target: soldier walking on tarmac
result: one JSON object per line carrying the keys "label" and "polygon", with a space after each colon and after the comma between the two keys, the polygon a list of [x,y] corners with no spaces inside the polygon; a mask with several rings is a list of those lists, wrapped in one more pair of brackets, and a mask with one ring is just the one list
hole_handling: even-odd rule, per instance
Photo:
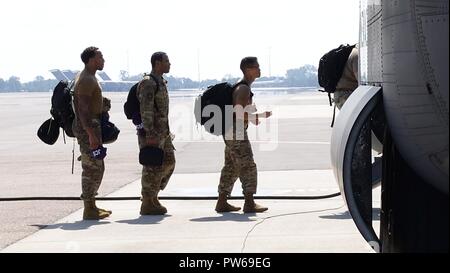
{"label": "soldier walking on tarmac", "polygon": [[256,57],[247,57],[242,59],[240,67],[244,75],[242,80],[236,84],[233,94],[233,105],[234,109],[233,120],[233,128],[224,134],[225,148],[225,165],[222,170],[218,189],[219,195],[215,210],[220,213],[227,212],[238,211],[242,208],[233,206],[227,202],[227,200],[232,191],[235,181],[239,178],[242,184],[245,201],[243,209],[244,213],[257,213],[266,211],[268,208],[259,205],[255,203],[254,199],[257,189],[257,168],[253,156],[252,148],[247,133],[248,123],[250,122],[256,126],[260,124],[260,120],[268,118],[273,114],[270,112],[256,113],[256,108],[253,104],[253,94],[250,87],[253,82],[262,75],[261,73],[258,61]]}
{"label": "soldier walking on tarmac", "polygon": [[163,215],[167,213],[167,209],[159,202],[158,197],[159,192],[165,189],[174,170],[175,166],[175,162],[174,147],[171,140],[173,136],[170,132],[169,123],[169,97],[167,89],[167,83],[163,76],[164,73],[169,73],[171,64],[166,53],[162,52],[157,52],[152,55],[151,60],[152,70],[150,75],[146,76],[138,85],[137,94],[140,105],[140,112],[143,128],[142,133],[138,135],[138,141],[140,149],[147,147],[156,147],[163,150],[164,154],[162,166],[143,166],[141,182],[142,186],[142,200],[140,212],[141,215]]}

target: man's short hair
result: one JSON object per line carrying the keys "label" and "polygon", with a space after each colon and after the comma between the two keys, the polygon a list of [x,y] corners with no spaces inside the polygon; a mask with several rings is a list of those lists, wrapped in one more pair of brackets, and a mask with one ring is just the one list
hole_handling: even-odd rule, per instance
{"label": "man's short hair", "polygon": [[254,66],[259,63],[258,62],[257,57],[246,57],[242,59],[240,66],[240,68],[244,73],[245,69],[250,68]]}
{"label": "man's short hair", "polygon": [[151,57],[151,62],[152,68],[154,68],[156,64],[156,61],[160,61],[161,63],[163,61],[163,57],[167,55],[165,52],[155,52]]}
{"label": "man's short hair", "polygon": [[87,64],[91,58],[95,57],[96,53],[97,52],[99,48],[91,46],[91,47],[86,48],[82,53],[81,55],[81,59],[85,65],[86,64]]}

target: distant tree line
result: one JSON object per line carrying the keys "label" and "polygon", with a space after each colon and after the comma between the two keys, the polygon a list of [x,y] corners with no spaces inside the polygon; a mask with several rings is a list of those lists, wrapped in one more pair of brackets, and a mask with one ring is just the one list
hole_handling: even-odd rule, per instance
{"label": "distant tree line", "polygon": [[59,80],[51,79],[45,79],[41,76],[38,76],[32,81],[24,83],[21,83],[20,78],[15,76],[11,76],[8,80],[4,80],[0,77],[0,92],[18,92],[22,91],[33,92],[45,92],[51,90],[55,87]]}
{"label": "distant tree line", "polygon": [[316,87],[318,86],[318,82],[317,69],[315,66],[311,65],[306,65],[296,69],[291,69],[287,71],[286,75],[285,86],[294,87]]}
{"label": "distant tree line", "polygon": [[[262,77],[255,82],[255,86],[268,88],[273,87],[318,87],[317,67],[310,65],[304,65],[303,67],[287,70],[285,77]],[[220,80],[212,79],[203,80],[200,82],[191,80],[190,78],[179,78],[171,76],[167,76],[169,90],[194,89],[204,89],[210,86],[224,81],[231,82],[237,82],[241,77],[234,77],[230,75],[227,75]],[[123,70],[121,74],[121,79],[125,81],[137,81],[143,78],[141,74],[130,76]]]}
{"label": "distant tree line", "polygon": [[[255,87],[318,87],[317,72],[317,68],[312,65],[304,65],[303,67],[287,70],[285,77],[262,77],[255,82]],[[32,82],[21,83],[20,78],[12,76],[7,80],[5,80],[0,77],[0,92],[18,92],[22,91],[29,92],[46,92],[52,90],[58,82],[58,80],[50,79],[45,79],[41,76],[37,76]],[[223,81],[234,82],[238,81],[240,77],[234,77],[230,75],[227,75],[219,81],[215,79],[202,80],[201,82],[195,81],[189,78],[169,76],[167,77],[169,90],[196,89],[204,89],[210,86]],[[138,81],[143,78],[141,74],[130,76],[125,71],[121,71],[121,79],[124,81]],[[121,90],[125,92],[129,90]]]}

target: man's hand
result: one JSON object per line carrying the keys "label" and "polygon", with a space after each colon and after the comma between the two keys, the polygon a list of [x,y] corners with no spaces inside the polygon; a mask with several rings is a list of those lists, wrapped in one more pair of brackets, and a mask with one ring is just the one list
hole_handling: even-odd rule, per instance
{"label": "man's hand", "polygon": [[265,118],[268,118],[272,116],[272,111],[267,111],[263,114]]}
{"label": "man's hand", "polygon": [[155,137],[147,137],[146,139],[147,145],[152,146],[154,147],[159,146],[159,140]]}
{"label": "man's hand", "polygon": [[90,145],[90,149],[93,150],[98,148],[101,144],[101,143],[98,137],[93,133],[88,133],[89,141]]}

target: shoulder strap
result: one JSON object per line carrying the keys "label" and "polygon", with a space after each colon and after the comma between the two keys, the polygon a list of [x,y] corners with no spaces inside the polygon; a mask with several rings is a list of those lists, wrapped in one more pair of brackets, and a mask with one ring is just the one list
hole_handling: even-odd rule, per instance
{"label": "shoulder strap", "polygon": [[154,75],[150,74],[149,76],[154,80],[157,86],[156,92],[160,91],[159,90],[159,81],[157,79]]}
{"label": "shoulder strap", "polygon": [[336,113],[336,107],[337,107],[335,103],[333,111],[333,115],[331,124],[331,128],[333,128],[335,123]]}
{"label": "shoulder strap", "polygon": [[71,97],[71,104],[72,110],[74,114],[75,120],[77,117],[74,101],[75,93],[74,89],[75,83],[75,79],[73,79],[68,86],[69,90],[69,93]]}
{"label": "shoulder strap", "polygon": [[236,89],[239,85],[243,84],[249,86],[248,83],[243,80],[242,80],[238,82],[233,85],[233,89]]}
{"label": "shoulder strap", "polygon": [[[159,82],[155,76],[151,74],[148,74],[144,76],[148,76],[147,75],[151,77],[155,82],[157,87],[156,90],[155,94],[156,93],[160,90],[158,89],[160,89]],[[155,101],[154,103],[155,107],[158,112],[159,112],[158,106],[157,105]]]}
{"label": "shoulder strap", "polygon": [[[159,82],[155,76],[151,74],[144,74],[144,76],[142,77],[150,76],[156,84],[157,88],[156,87],[156,92],[158,92],[160,88],[159,83]],[[139,81],[138,85],[137,86],[137,91],[139,88],[139,86],[142,81],[143,80]]]}
{"label": "shoulder strap", "polygon": [[[250,88],[249,84],[243,80],[242,80],[238,82],[233,86],[233,93],[239,85],[243,84],[249,87]],[[250,89],[250,96],[251,98],[255,95],[254,94]]]}

